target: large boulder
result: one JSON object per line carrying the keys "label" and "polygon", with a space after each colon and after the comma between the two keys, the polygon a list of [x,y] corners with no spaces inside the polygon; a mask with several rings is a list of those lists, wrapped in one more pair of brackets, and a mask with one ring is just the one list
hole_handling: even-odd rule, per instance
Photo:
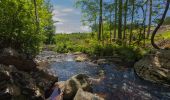
{"label": "large boulder", "polygon": [[[66,100],[73,100],[78,90],[79,89],[83,89],[85,91],[92,92],[92,88],[88,80],[88,76],[84,74],[79,74],[77,75],[76,75],[72,77],[66,81],[64,82],[60,82],[56,84],[60,84],[60,87],[61,86],[64,86],[63,91],[64,89],[63,94],[63,99]],[[61,84],[65,84],[63,85],[61,85]]]}
{"label": "large boulder", "polygon": [[153,52],[147,55],[142,59],[136,63],[134,67],[136,72],[138,76],[144,79],[152,82],[157,83],[163,84],[170,85],[170,50],[154,50],[156,51],[151,51]]}
{"label": "large boulder", "polygon": [[77,92],[74,98],[74,100],[104,100],[104,99],[100,97],[95,94],[93,94],[89,92],[83,91],[84,90],[80,88]]}
{"label": "large boulder", "polygon": [[29,72],[21,71],[19,70],[15,67],[11,65],[10,66],[0,65],[0,74],[2,77],[0,76],[0,100],[44,100],[45,98],[45,91],[53,85],[53,83],[57,82],[57,78],[51,75],[49,75],[44,72],[37,69],[35,72],[27,73]]}
{"label": "large boulder", "polygon": [[0,50],[0,64],[9,65],[14,65],[17,69],[25,71],[30,71],[36,68],[36,63],[32,60],[34,59],[28,59],[28,57],[26,55],[22,54],[20,54],[15,50],[11,48],[6,48],[2,50]]}

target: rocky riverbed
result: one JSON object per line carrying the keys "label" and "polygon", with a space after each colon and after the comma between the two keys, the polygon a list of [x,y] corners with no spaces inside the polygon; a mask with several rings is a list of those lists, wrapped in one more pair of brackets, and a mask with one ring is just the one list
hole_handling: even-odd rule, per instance
{"label": "rocky riverbed", "polygon": [[[49,66],[43,70],[54,75],[59,76],[59,81],[65,81],[69,79],[71,77],[78,74],[82,73],[94,78],[100,78],[101,75],[104,75],[105,79],[98,84],[92,86],[93,90],[93,93],[98,95],[106,99],[107,100],[115,100],[115,98],[119,100],[152,100],[150,99],[157,100],[169,100],[170,98],[170,87],[158,84],[156,84],[143,80],[137,76],[135,72],[134,71],[133,67],[119,66],[116,65],[112,63],[105,62],[104,58],[103,60],[100,59],[96,61],[92,61],[87,59],[80,61],[76,60],[79,55],[79,54],[55,54],[55,56],[53,52],[43,51],[39,56],[39,58],[45,59],[46,57],[50,61]],[[81,54],[80,54],[81,57],[83,55]],[[96,63],[99,62],[101,63]]]}

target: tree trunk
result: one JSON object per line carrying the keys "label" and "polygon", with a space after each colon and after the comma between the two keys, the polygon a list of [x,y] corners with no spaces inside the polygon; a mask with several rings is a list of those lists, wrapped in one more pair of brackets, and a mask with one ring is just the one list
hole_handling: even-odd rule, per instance
{"label": "tree trunk", "polygon": [[116,40],[116,36],[117,32],[116,29],[117,31],[117,0],[115,0],[115,15],[114,28],[114,40]]}
{"label": "tree trunk", "polygon": [[146,43],[145,42],[146,42],[145,37],[146,39],[146,33],[145,35],[146,31],[146,20],[147,14],[148,4],[148,0],[146,1],[146,5],[145,8],[146,6],[144,13],[144,15],[143,26],[144,24],[143,29],[144,29],[143,34],[143,41],[144,39],[143,43],[144,42],[144,47]]}
{"label": "tree trunk", "polygon": [[150,7],[149,14],[149,22],[148,26],[147,39],[149,39],[150,35],[151,28],[152,16],[152,0],[150,0],[150,5],[149,9]]}
{"label": "tree trunk", "polygon": [[109,27],[110,31],[110,44],[112,41],[112,26],[111,28],[112,24],[111,26],[112,22],[112,12],[110,10],[110,27],[109,25],[110,29]]}
{"label": "tree trunk", "polygon": [[126,27],[127,21],[127,13],[128,9],[127,11],[128,0],[126,0],[124,6],[124,27],[123,40],[126,38],[126,29],[127,25]]}
{"label": "tree trunk", "polygon": [[39,33],[39,22],[38,13],[36,0],[34,0],[34,7],[35,11],[36,23],[36,28],[37,26],[36,32]]}
{"label": "tree trunk", "polygon": [[151,42],[152,46],[156,49],[160,49],[155,43],[154,38],[157,32],[163,23],[169,8],[170,2],[170,0],[167,0],[166,7],[164,11],[163,15],[160,21],[155,29],[152,34],[151,38]]}
{"label": "tree trunk", "polygon": [[131,25],[130,31],[129,42],[129,46],[131,44],[133,33],[133,24],[134,16],[135,4],[135,0],[133,0],[132,3],[132,12]]}
{"label": "tree trunk", "polygon": [[98,40],[100,41],[101,40],[102,28],[102,15],[103,11],[102,13],[103,0],[100,0],[100,9],[99,22],[99,27]]}
{"label": "tree trunk", "polygon": [[119,0],[119,19],[118,32],[118,38],[119,40],[117,41],[121,42],[122,36],[122,0]]}

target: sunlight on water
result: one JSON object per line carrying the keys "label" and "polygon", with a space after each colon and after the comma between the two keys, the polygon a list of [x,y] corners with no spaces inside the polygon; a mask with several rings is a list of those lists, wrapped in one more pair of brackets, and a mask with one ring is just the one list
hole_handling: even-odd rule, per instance
{"label": "sunlight on water", "polygon": [[49,69],[48,68],[48,72],[53,74],[57,76],[59,76],[59,81],[64,81],[68,79],[73,75],[83,73],[88,75],[94,77],[94,78],[99,77],[99,73],[103,70],[105,74],[105,78],[100,84],[93,86],[94,93],[96,93],[100,95],[104,95],[104,98],[105,96],[107,100],[116,100],[113,98],[116,98],[120,100],[151,100],[149,99],[156,100],[169,100],[170,98],[170,88],[155,84],[139,79],[132,68],[121,68],[116,66],[112,64],[104,64],[100,66],[97,65],[90,62],[78,62],[74,61],[74,58],[75,56],[71,54],[66,54],[68,55],[62,55],[56,60],[57,62],[52,63]]}

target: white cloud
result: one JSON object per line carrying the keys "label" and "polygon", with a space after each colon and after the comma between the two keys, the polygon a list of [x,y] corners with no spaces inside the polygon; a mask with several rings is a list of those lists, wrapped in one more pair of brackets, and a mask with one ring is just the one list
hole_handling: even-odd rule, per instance
{"label": "white cloud", "polygon": [[84,32],[90,32],[91,28],[88,26],[81,26],[80,29]]}
{"label": "white cloud", "polygon": [[67,13],[74,12],[74,9],[70,8],[66,8],[61,11],[62,12]]}
{"label": "white cloud", "polygon": [[53,16],[52,20],[53,19],[55,21],[64,22],[64,19],[56,17],[57,16]]}
{"label": "white cloud", "polygon": [[53,15],[53,19],[54,21],[58,21],[60,22],[56,22],[54,25],[56,26],[56,33],[66,33],[81,32],[90,32],[90,28],[87,26],[82,26],[80,20],[81,22],[81,15],[80,10],[74,8],[63,6],[54,6]]}

